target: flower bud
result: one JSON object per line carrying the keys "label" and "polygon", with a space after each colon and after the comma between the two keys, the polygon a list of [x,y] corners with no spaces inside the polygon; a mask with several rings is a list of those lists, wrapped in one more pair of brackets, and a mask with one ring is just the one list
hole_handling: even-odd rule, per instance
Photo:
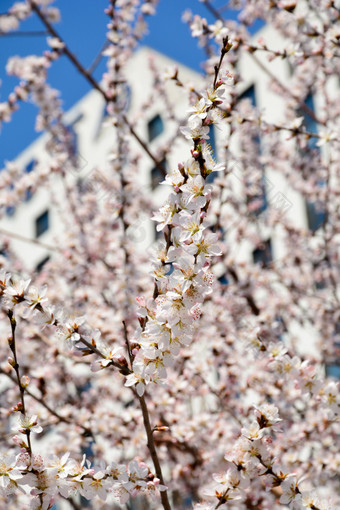
{"label": "flower bud", "polygon": [[24,375],[22,376],[20,381],[23,388],[25,388],[29,385],[30,381],[29,377]]}
{"label": "flower bud", "polygon": [[154,427],[154,430],[157,431],[166,431],[170,430],[169,427],[165,426],[158,426]]}

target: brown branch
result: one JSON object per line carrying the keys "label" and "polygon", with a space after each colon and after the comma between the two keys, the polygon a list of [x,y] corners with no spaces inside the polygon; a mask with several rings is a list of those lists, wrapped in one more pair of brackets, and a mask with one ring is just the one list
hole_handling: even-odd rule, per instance
{"label": "brown branch", "polygon": [[[289,96],[296,101],[300,109],[302,110],[317,123],[325,126],[327,124],[323,121],[322,121],[317,117],[312,109],[292,93],[289,88],[284,85],[252,52],[249,52],[250,55],[256,63],[276,84]],[[210,4],[209,0],[204,0],[204,4],[207,8],[214,16],[217,19],[224,23],[225,21],[219,12]]]}
{"label": "brown branch", "polygon": [[224,21],[224,20],[220,13],[219,13],[217,9],[214,8],[208,0],[203,0],[203,3],[210,12],[215,18],[221,20],[223,23]]}
{"label": "brown branch", "polygon": [[[154,466],[156,474],[160,481],[162,485],[165,485],[162,472],[160,463],[158,457],[153,436],[152,428],[150,422],[149,414],[145,400],[145,396],[138,396],[142,412],[143,418],[144,426],[147,436],[147,446],[149,450]],[[160,494],[162,503],[164,510],[172,510],[168,499],[167,491],[161,491]]]}
{"label": "brown branch", "polygon": [[[103,359],[107,359],[104,354],[102,354],[100,350],[95,346],[86,340],[81,336],[78,342],[80,342],[87,346],[89,350],[96,354]],[[115,367],[116,368],[118,368],[120,372],[124,375],[128,375],[132,372],[131,371],[128,367],[121,364],[111,359],[110,361],[110,365]]]}
{"label": "brown branch", "polygon": [[[55,417],[60,421],[74,426],[75,425],[83,430],[87,436],[91,436],[94,440],[95,439],[91,430],[91,429],[60,415],[54,410],[44,401],[42,397],[38,397],[27,388],[25,388],[25,393],[43,406],[49,413]],[[15,384],[16,382],[14,378],[0,367],[0,373],[6,376]]]}
{"label": "brown branch", "polygon": [[131,369],[132,371],[133,360],[130,343],[128,337],[128,335],[126,323],[125,321],[121,321],[123,322],[124,334],[125,341],[128,354],[130,362]]}
{"label": "brown branch", "polygon": [[307,115],[317,123],[326,126],[326,122],[323,121],[318,118],[312,109],[292,93],[274,74],[252,53],[250,55],[256,63],[275,83],[289,96],[296,101],[300,109],[304,111]]}
{"label": "brown branch", "polygon": [[[65,45],[61,51],[65,54],[74,65],[81,75],[83,75],[93,88],[101,94],[107,103],[113,101],[108,97],[103,89],[69,49],[65,42],[38,7],[37,5],[30,0],[30,5],[32,9],[37,15],[52,36],[60,40]],[[131,134],[155,164],[158,169],[163,173],[165,170],[162,165],[149,149],[147,145],[136,132],[124,113],[121,117],[128,127]]]}
{"label": "brown branch", "polygon": [[[17,383],[19,389],[21,400],[20,405],[17,406],[18,410],[24,417],[26,416],[25,399],[25,389],[21,383],[20,374],[20,369],[17,358],[16,347],[16,339],[15,335],[16,327],[16,321],[13,314],[13,310],[8,310],[7,315],[10,321],[12,336],[8,339],[8,343],[11,351],[13,355],[13,363],[12,365],[15,372],[16,373]],[[24,432],[27,438],[27,450],[30,456],[32,456],[32,450],[30,436],[30,429],[26,428]]]}

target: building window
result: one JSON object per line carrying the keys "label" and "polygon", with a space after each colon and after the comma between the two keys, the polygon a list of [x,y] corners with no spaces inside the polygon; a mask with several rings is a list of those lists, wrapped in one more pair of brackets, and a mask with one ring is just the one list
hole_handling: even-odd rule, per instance
{"label": "building window", "polygon": [[47,262],[49,261],[50,257],[48,256],[44,257],[36,266],[36,272],[41,272],[41,271]]}
{"label": "building window", "polygon": [[49,226],[49,212],[50,211],[46,210],[36,219],[35,224],[35,236],[38,237],[40,236],[48,230]]}
{"label": "building window", "polygon": [[218,278],[218,282],[219,281],[221,285],[228,285],[229,282],[227,277],[225,272],[225,274],[223,274]]}
{"label": "building window", "polygon": [[[263,168],[261,168],[262,177],[260,174],[256,181],[253,174],[251,177],[251,182],[246,182],[246,199],[249,212],[257,216],[267,208],[266,190],[265,181],[266,181]],[[251,85],[239,96],[238,101],[249,100],[252,107],[256,107],[257,106],[255,85]],[[261,147],[260,138],[255,131],[250,140],[245,143],[251,143],[251,149],[254,149],[254,153],[258,155],[258,158],[261,154]],[[258,192],[254,194],[253,189],[258,189]],[[257,167],[262,166],[258,162]],[[251,167],[255,165],[250,164]]]}
{"label": "building window", "polygon": [[[208,140],[211,150],[211,154],[215,161],[216,159],[216,147],[215,130],[213,125],[211,124],[209,127],[209,140]],[[206,182],[208,183],[212,183],[217,176],[217,172],[211,172],[207,177]]]}
{"label": "building window", "polygon": [[247,193],[246,189],[246,200],[248,208],[248,211],[257,216],[261,213],[267,209],[267,203],[265,182],[266,180],[264,175],[262,175],[259,181],[255,183],[249,183],[248,189],[251,190],[255,185],[258,190],[256,194],[252,193],[252,194]]}
{"label": "building window", "polygon": [[72,158],[76,157],[78,153],[78,136],[74,128],[75,124],[74,122],[72,125],[67,126],[66,131],[67,129],[68,139],[68,145],[69,153],[71,157]]}
{"label": "building window", "polygon": [[163,172],[156,166],[152,168],[151,173],[151,186],[152,190],[154,190],[158,187],[160,183],[164,181],[167,166],[166,161],[164,158],[160,163],[160,165],[164,168],[164,172]]}
{"label": "building window", "polygon": [[308,228],[314,232],[320,228],[323,224],[326,218],[326,214],[324,208],[321,203],[307,201],[306,204],[307,218],[308,224]]}
{"label": "building window", "polygon": [[209,129],[209,144],[211,148],[211,153],[215,160],[216,158],[216,146],[215,129],[213,125],[214,124],[210,124]]}
{"label": "building window", "polygon": [[336,363],[332,364],[326,364],[326,368],[325,366],[326,372],[326,376],[328,377],[332,377],[338,379],[340,379],[340,361],[339,359],[339,364]]}
{"label": "building window", "polygon": [[256,100],[256,98],[255,85],[252,85],[246,89],[238,98],[238,101],[242,101],[242,100],[246,99],[250,100],[251,104],[251,105],[255,107],[257,105]]}
{"label": "building window", "polygon": [[[27,173],[31,173],[33,171],[36,164],[36,160],[33,159],[26,165],[24,170],[26,174]],[[32,198],[33,194],[31,190],[29,188],[26,192],[25,201],[29,201]]]}
{"label": "building window", "polygon": [[[309,230],[315,231],[319,229],[323,224],[325,220],[325,209],[323,206],[323,204],[317,201],[306,201],[306,207],[308,226]],[[307,132],[312,133],[317,133],[317,122],[300,108],[297,113],[298,116],[303,116],[304,118],[303,124]],[[313,95],[310,92],[305,99],[304,102],[310,109],[311,111],[315,111]],[[307,141],[308,148],[315,151],[319,151],[316,138],[312,137]],[[317,185],[320,189],[325,183],[323,182],[318,182]]]}
{"label": "building window", "polygon": [[16,209],[14,206],[10,206],[6,208],[6,212],[7,216],[11,217],[14,216]]}
{"label": "building window", "polygon": [[156,116],[151,119],[148,123],[148,135],[149,141],[151,141],[157,137],[164,131],[164,127],[162,119],[158,113]]}
{"label": "building window", "polygon": [[36,162],[35,160],[31,160],[26,166],[25,169],[25,173],[29,173],[32,172],[35,166]]}
{"label": "building window", "polygon": [[261,264],[263,268],[268,267],[272,260],[272,250],[271,243],[270,239],[261,243],[253,252],[253,260],[255,264]]}
{"label": "building window", "polygon": [[65,127],[65,135],[68,153],[69,155],[70,161],[76,169],[81,169],[84,167],[83,160],[79,154],[79,139],[77,131],[78,127],[78,123],[82,120],[84,116],[81,112],[72,122]]}
{"label": "building window", "polygon": [[[14,216],[14,215],[16,211],[16,207],[14,206],[10,206],[6,207],[6,212],[7,216],[11,217]],[[9,190],[13,190],[14,189],[14,185],[12,184],[9,185]]]}
{"label": "building window", "polygon": [[[303,125],[305,126],[307,132],[313,133],[317,133],[317,124],[315,120],[311,117],[303,109],[299,109],[296,116],[304,117]],[[305,105],[312,111],[315,111],[313,95],[310,92],[304,100]],[[313,149],[319,150],[316,144],[317,142],[317,138],[313,137],[308,140],[308,148]]]}

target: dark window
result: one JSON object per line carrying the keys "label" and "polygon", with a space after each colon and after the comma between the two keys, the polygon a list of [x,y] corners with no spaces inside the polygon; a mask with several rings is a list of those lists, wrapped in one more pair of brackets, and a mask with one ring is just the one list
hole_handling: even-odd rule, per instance
{"label": "dark window", "polygon": [[[6,207],[6,214],[11,217],[12,216],[15,214],[16,208],[15,206],[8,206],[10,207]],[[10,190],[12,190],[14,189],[14,185],[12,183],[9,187]]]}
{"label": "dark window", "polygon": [[252,105],[252,106],[256,106],[256,96],[255,87],[256,86],[252,85],[244,91],[238,98],[238,101],[241,101],[245,99],[249,99]]}
{"label": "dark window", "polygon": [[[32,160],[26,165],[25,169],[25,173],[29,173],[32,172],[36,164],[36,160]],[[32,198],[33,194],[31,190],[29,188],[26,192],[25,200],[28,201]]]}
{"label": "dark window", "polygon": [[[155,190],[162,181],[164,181],[165,177],[163,172],[156,166],[152,168],[151,173],[151,186],[152,190]],[[166,171],[166,161],[167,160],[163,159],[160,164],[164,169],[165,173]]]}
{"label": "dark window", "polygon": [[320,228],[323,224],[325,220],[325,210],[321,202],[311,202],[307,201],[306,204],[308,227],[310,230],[315,231]]}
{"label": "dark window", "polygon": [[26,165],[25,169],[25,173],[31,173],[29,172],[33,171],[34,167],[36,163],[36,161],[35,160],[32,160]]}
{"label": "dark window", "polygon": [[120,94],[122,103],[121,106],[124,112],[128,111],[130,107],[131,103],[131,87],[127,84],[123,84],[123,89],[121,93]]}
{"label": "dark window", "polygon": [[16,208],[13,206],[9,206],[11,207],[7,207],[6,210],[6,214],[11,217],[12,216],[15,214]]}
{"label": "dark window", "polygon": [[76,132],[74,126],[75,122],[74,124],[67,126],[68,141],[68,145],[70,156],[73,157],[77,156],[78,152],[78,136]]}
{"label": "dark window", "polygon": [[[304,125],[307,132],[313,133],[317,133],[317,124],[315,120],[311,117],[304,110],[298,109],[298,117],[304,116],[303,126]],[[313,95],[310,92],[304,101],[305,105],[312,111],[315,111]],[[308,140],[308,148],[319,150],[316,144],[318,139],[313,137]]]}
{"label": "dark window", "polygon": [[254,194],[247,194],[246,198],[249,211],[253,214],[257,216],[261,213],[266,210],[267,206],[266,190],[265,183],[266,180],[263,174],[259,182],[256,184],[258,189],[258,193]]}
{"label": "dark window", "polygon": [[[209,127],[209,139],[208,141],[211,148],[211,153],[212,157],[216,160],[216,148],[215,129],[212,123]],[[211,172],[208,176],[206,180],[207,183],[212,183],[217,176],[218,172]]]}
{"label": "dark window", "polygon": [[338,379],[340,379],[340,364],[327,364],[326,367],[326,373],[327,377],[332,377]]}
{"label": "dark window", "polygon": [[223,285],[228,285],[228,283],[229,283],[227,278],[226,275],[227,274],[225,274],[221,275],[218,279],[218,281]]}
{"label": "dark window", "polygon": [[253,260],[255,264],[259,263],[263,267],[267,267],[272,260],[272,252],[271,241],[267,240],[263,242],[253,251]]}
{"label": "dark window", "polygon": [[[325,218],[325,211],[322,203],[318,202],[307,201],[306,204],[308,226],[310,230],[315,231],[323,225]],[[301,109],[299,109],[297,115],[298,116],[303,116],[304,118],[303,124],[307,132],[312,133],[317,133],[317,125],[316,121],[305,112]],[[304,102],[314,113],[314,101],[313,96],[310,92],[305,99]],[[308,148],[313,150],[318,151],[319,149],[316,144],[318,139],[312,137],[308,141]],[[320,187],[324,185],[323,181],[316,184]]]}
{"label": "dark window", "polygon": [[[263,176],[259,179],[261,180],[255,184],[258,189],[258,193],[254,194],[247,193],[247,189],[253,188],[254,184],[253,182],[248,184],[246,191],[247,200],[247,204],[249,207],[249,211],[256,215],[256,216],[263,212],[267,207],[266,190],[265,182],[266,180],[262,169]],[[239,102],[243,100],[248,99],[253,107],[257,106],[255,85],[251,85],[239,96],[238,100]],[[260,138],[255,132],[251,140],[252,146],[260,157],[261,151],[261,147]]]}
{"label": "dark window", "polygon": [[213,157],[216,159],[216,146],[215,129],[212,123],[209,127],[209,144],[211,148],[211,152]]}
{"label": "dark window", "polygon": [[44,257],[36,266],[36,270],[38,273],[42,270],[44,266],[48,261],[51,258],[48,256]]}
{"label": "dark window", "polygon": [[66,143],[67,148],[70,160],[73,166],[77,169],[81,169],[85,166],[83,162],[84,162],[84,158],[79,155],[79,140],[77,130],[77,124],[81,121],[84,116],[81,112],[71,123],[65,126],[65,130],[64,143]]}
{"label": "dark window", "polygon": [[148,122],[148,135],[149,141],[151,141],[157,137],[163,132],[164,128],[163,122],[161,117],[157,114],[155,117]]}
{"label": "dark window", "polygon": [[35,224],[35,228],[36,234],[35,232],[36,237],[38,237],[47,231],[49,227],[49,212],[50,211],[46,210],[36,219]]}

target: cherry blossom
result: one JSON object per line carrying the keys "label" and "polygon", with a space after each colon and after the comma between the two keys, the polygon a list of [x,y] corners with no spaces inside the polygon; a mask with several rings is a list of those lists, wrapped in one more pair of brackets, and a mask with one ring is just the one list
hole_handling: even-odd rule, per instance
{"label": "cherry blossom", "polygon": [[[152,85],[141,105],[128,109],[126,89],[140,85],[128,78],[136,49],[147,29],[148,16],[157,13],[157,1],[123,0],[108,2],[106,44],[101,53],[107,69],[97,82],[55,26],[59,13],[49,0],[17,2],[0,19],[1,40],[10,43],[8,32],[22,29],[28,16],[38,16],[47,33],[39,54],[10,58],[6,70],[17,84],[0,105],[0,123],[14,121],[23,102],[33,102],[37,110],[36,129],[44,132],[44,154],[27,174],[18,162],[8,161],[0,174],[0,204],[3,217],[33,194],[47,191],[63,227],[49,248],[50,258],[40,272],[33,271],[14,250],[15,231],[1,232],[0,281],[1,313],[1,356],[0,360],[1,416],[0,500],[3,507],[50,509],[55,505],[77,506],[80,497],[86,498],[91,509],[130,505],[130,497],[149,510],[192,507],[198,510],[215,508],[274,510],[281,508],[327,510],[339,508],[339,384],[335,376],[339,359],[339,108],[337,81],[339,76],[338,7],[328,0],[304,2],[232,1],[227,5],[239,11],[237,22],[210,0],[201,2],[205,15],[187,11],[184,18],[192,35],[205,50],[204,76],[190,82],[182,65],[161,70],[154,54],[144,70]],[[106,115],[98,147],[110,129],[110,147],[94,170],[83,176],[62,107],[63,94],[49,86],[49,73],[60,56],[70,61],[101,98]],[[160,103],[167,128],[158,141],[144,140],[145,119],[151,119]],[[140,248],[135,232],[144,217],[151,218],[158,236],[149,251]],[[152,193],[141,177],[148,166],[164,170],[163,160],[168,161],[161,188]],[[256,19],[265,23],[260,37],[249,29]],[[53,190],[57,184],[65,192],[60,197]],[[257,78],[265,84],[259,95]]]}

